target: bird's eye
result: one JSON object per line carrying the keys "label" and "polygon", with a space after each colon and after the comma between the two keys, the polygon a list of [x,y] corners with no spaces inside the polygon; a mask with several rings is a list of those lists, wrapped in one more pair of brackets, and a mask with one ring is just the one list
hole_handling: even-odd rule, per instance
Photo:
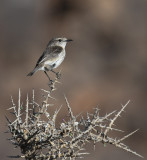
{"label": "bird's eye", "polygon": [[59,39],[59,42],[61,42],[61,39]]}

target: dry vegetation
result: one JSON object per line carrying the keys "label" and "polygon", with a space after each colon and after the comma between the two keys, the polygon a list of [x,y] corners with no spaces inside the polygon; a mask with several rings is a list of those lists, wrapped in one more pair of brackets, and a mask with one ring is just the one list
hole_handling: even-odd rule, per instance
{"label": "dry vegetation", "polygon": [[8,122],[9,131],[13,136],[9,139],[16,148],[20,148],[21,152],[21,156],[8,156],[11,158],[23,158],[27,160],[42,160],[65,159],[74,159],[83,158],[84,155],[89,154],[84,148],[84,145],[88,142],[92,142],[95,148],[95,143],[110,144],[124,150],[142,158],[142,156],[129,148],[128,146],[123,143],[124,140],[136,132],[137,130],[132,132],[129,134],[117,139],[109,136],[109,131],[114,131],[123,132],[123,131],[115,127],[114,123],[128,105],[129,101],[121,107],[120,111],[114,111],[101,117],[99,115],[99,111],[98,107],[94,108],[94,112],[90,114],[88,112],[85,118],[81,115],[74,115],[71,107],[65,95],[65,100],[67,105],[68,113],[68,121],[65,121],[63,116],[63,120],[57,128],[56,121],[59,112],[62,107],[57,108],[52,116],[50,113],[50,99],[55,99],[50,95],[55,89],[55,85],[57,81],[57,77],[49,86],[49,91],[42,89],[44,100],[42,104],[38,104],[35,100],[34,91],[33,89],[31,101],[29,99],[27,94],[26,104],[22,106],[21,97],[21,92],[19,89],[18,105],[15,104],[12,97],[11,98],[12,105],[9,109],[16,119],[12,122],[7,116],[6,118]]}

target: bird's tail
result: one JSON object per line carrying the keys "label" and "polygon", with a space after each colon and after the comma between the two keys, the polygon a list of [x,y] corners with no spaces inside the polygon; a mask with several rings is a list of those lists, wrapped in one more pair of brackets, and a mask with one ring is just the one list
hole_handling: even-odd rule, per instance
{"label": "bird's tail", "polygon": [[34,70],[30,72],[27,76],[32,76],[36,71],[37,73],[38,68],[34,68]]}

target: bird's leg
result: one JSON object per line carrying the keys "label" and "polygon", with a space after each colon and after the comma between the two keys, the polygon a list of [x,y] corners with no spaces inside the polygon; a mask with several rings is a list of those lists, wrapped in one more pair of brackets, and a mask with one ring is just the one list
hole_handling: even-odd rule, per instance
{"label": "bird's leg", "polygon": [[53,82],[53,79],[52,81],[45,70],[44,72],[48,78],[51,83]]}
{"label": "bird's leg", "polygon": [[61,78],[61,74],[59,72],[55,72],[52,68],[51,70],[55,75],[56,73],[56,76],[59,80]]}

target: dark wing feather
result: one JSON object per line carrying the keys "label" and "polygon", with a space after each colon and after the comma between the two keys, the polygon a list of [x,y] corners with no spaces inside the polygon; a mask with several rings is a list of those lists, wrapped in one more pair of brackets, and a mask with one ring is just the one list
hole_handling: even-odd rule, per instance
{"label": "dark wing feather", "polygon": [[41,63],[46,56],[45,52],[46,54],[45,50],[38,60],[36,64],[36,67]]}
{"label": "dark wing feather", "polygon": [[62,52],[63,48],[59,46],[52,46],[48,48],[47,48],[40,57],[37,62],[36,67],[41,63],[49,59],[50,58],[52,58],[58,56],[58,54]]}

